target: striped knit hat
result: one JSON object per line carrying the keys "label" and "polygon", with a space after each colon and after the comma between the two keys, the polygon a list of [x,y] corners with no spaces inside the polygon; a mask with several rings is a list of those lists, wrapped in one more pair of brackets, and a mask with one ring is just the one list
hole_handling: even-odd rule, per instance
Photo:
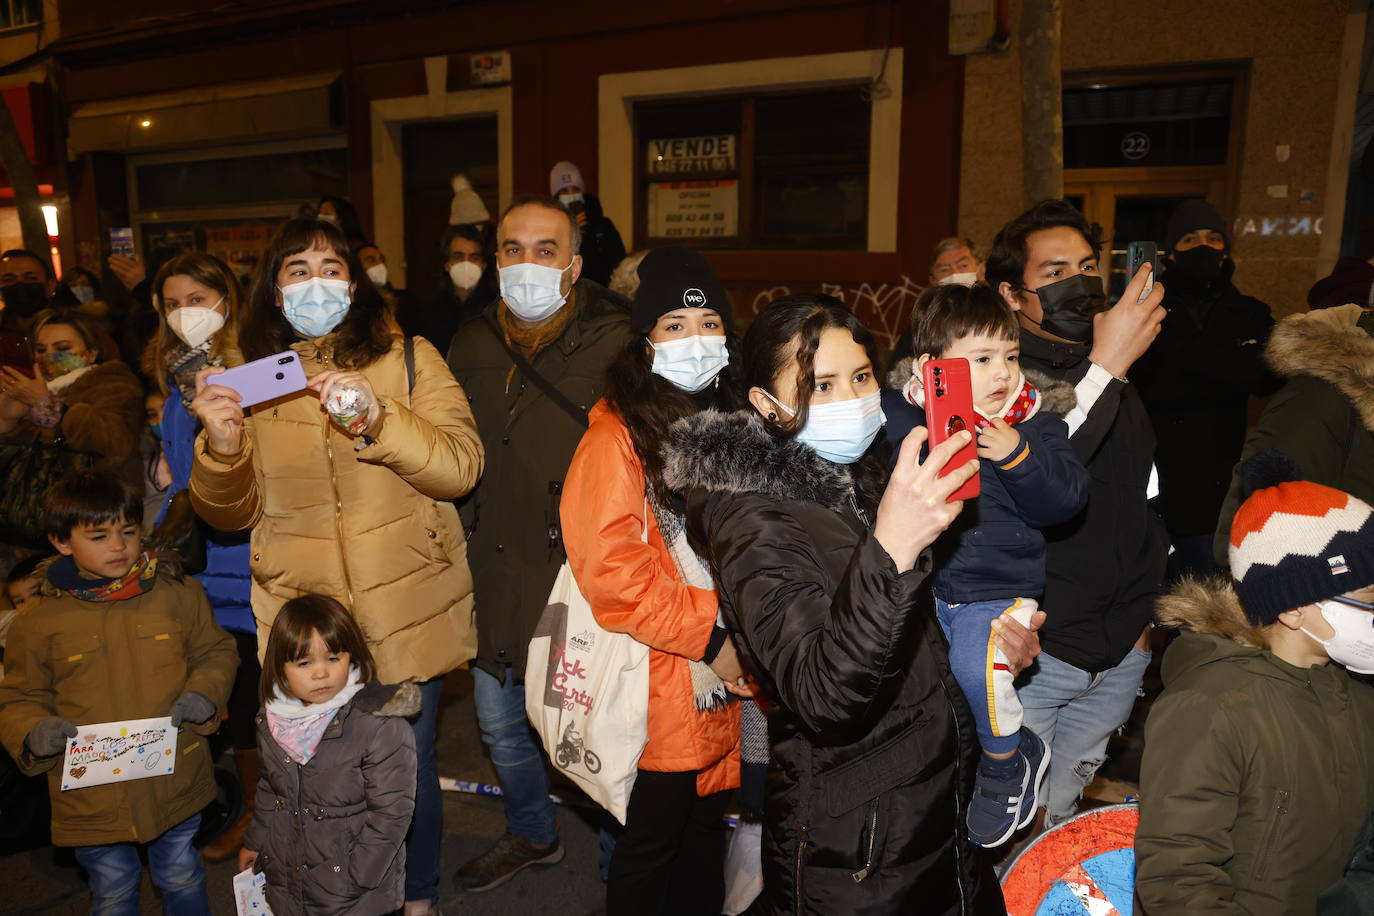
{"label": "striped knit hat", "polygon": [[1341,490],[1301,480],[1295,460],[1279,449],[1266,449],[1248,458],[1241,467],[1241,485],[1246,498],[1233,519],[1228,556],[1235,588],[1247,616],[1256,625],[1272,624],[1282,612],[1374,584],[1374,508]]}

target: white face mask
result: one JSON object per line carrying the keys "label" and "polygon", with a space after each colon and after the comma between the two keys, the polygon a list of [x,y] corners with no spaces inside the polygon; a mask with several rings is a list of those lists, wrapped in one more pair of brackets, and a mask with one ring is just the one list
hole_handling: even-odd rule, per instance
{"label": "white face mask", "polygon": [[939,279],[937,285],[949,285],[956,284],[971,287],[976,284],[978,280],[978,276],[976,271],[972,272],[954,273]]}
{"label": "white face mask", "polygon": [[584,195],[580,192],[560,194],[558,198],[565,208],[569,207],[575,203],[579,203],[584,201]]}
{"label": "white face mask", "polygon": [[1374,674],[1374,616],[1362,602],[1358,607],[1349,605],[1340,600],[1326,600],[1316,602],[1317,608],[1334,632],[1330,639],[1321,639],[1304,627],[1301,631],[1323,646],[1330,659],[1344,666],[1349,672],[1366,675]]}
{"label": "white face mask", "polygon": [[465,260],[452,264],[448,270],[451,281],[457,290],[471,290],[476,286],[482,276],[482,268],[475,263]]}
{"label": "white face mask", "polygon": [[[166,319],[169,329],[189,347],[195,348],[206,342],[225,325],[226,316],[215,307],[183,306],[168,313]],[[223,298],[216,305],[224,303]]]}
{"label": "white face mask", "polygon": [[567,267],[560,269],[527,262],[523,262],[499,269],[500,288],[502,297],[506,305],[515,316],[525,322],[540,322],[550,317],[568,301],[561,289],[562,277],[572,266],[571,262]]}
{"label": "white face mask", "polygon": [[[796,439],[810,446],[823,458],[836,464],[852,464],[865,453],[886,421],[880,405],[881,392],[874,392],[847,400],[810,406],[805,425],[796,435]],[[796,413],[770,394],[769,397],[791,416]]]}
{"label": "white face mask", "polygon": [[388,279],[388,269],[386,263],[378,263],[366,269],[366,273],[375,286],[380,287],[386,286]]}
{"label": "white face mask", "polygon": [[659,343],[649,342],[654,351],[651,371],[688,393],[695,393],[705,389],[727,365],[729,357],[724,335],[701,336],[694,335]]}
{"label": "white face mask", "polygon": [[74,287],[68,287],[71,293],[78,303],[85,304],[94,300],[94,288],[87,286],[76,286]]}

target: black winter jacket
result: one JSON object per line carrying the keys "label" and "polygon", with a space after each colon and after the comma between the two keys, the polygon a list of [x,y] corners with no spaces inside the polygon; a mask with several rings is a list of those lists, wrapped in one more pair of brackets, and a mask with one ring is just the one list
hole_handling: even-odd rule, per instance
{"label": "black winter jacket", "polygon": [[603,286],[609,285],[611,273],[626,255],[624,244],[613,222],[605,216],[599,197],[585,192],[583,200],[587,219],[582,231],[580,251],[583,261],[582,276]]}
{"label": "black winter jacket", "polygon": [[[1041,606],[1049,616],[1039,635],[1042,649],[1056,659],[1089,672],[1108,670],[1121,662],[1150,619],[1155,598],[1163,578],[1169,542],[1162,521],[1147,502],[1146,495],[1155,443],[1148,415],[1133,386],[1112,379],[1070,438],[1070,443],[1089,473],[1088,507],[1069,522],[1043,530],[1047,543],[1045,592]],[[1077,385],[1090,369],[1089,347],[1053,342],[1023,330],[1021,356],[1022,367]]]}
{"label": "black winter jacket", "polygon": [[994,877],[964,838],[964,806],[971,788],[976,750],[972,717],[951,676],[925,583],[931,571],[927,553],[913,570],[901,574],[868,529],[874,511],[855,496],[848,468],[826,462],[804,443],[772,437],[753,413],[703,412],[675,424],[666,451],[666,482],[685,496],[689,525],[711,559],[722,607],[745,663],[769,701],[770,758],[763,834],[764,912],[772,914],[1000,914],[1006,912]]}
{"label": "black winter jacket", "polygon": [[1280,383],[1265,367],[1261,354],[1274,322],[1267,304],[1239,292],[1229,280],[1235,264],[1227,260],[1223,276],[1209,285],[1196,282],[1176,269],[1164,274],[1168,314],[1148,352],[1131,368],[1130,376],[1148,409],[1157,441],[1155,460],[1160,476],[1162,514],[1171,533],[1178,535],[1212,534],[1245,438],[1249,396],[1271,394]]}
{"label": "black winter jacket", "polygon": [[404,904],[405,840],[415,805],[416,759],[413,731],[406,719],[420,713],[420,691],[412,684],[390,686],[373,683],[365,687],[340,709],[325,731],[314,757],[301,767],[273,739],[264,712],[257,716],[260,772],[252,824],[244,839],[244,847],[259,853],[256,869],[266,874],[268,902],[275,916],[299,916],[306,913],[370,916],[398,909]]}
{"label": "black winter jacket", "polygon": [[[486,456],[484,473],[476,488],[460,503],[474,585],[478,641],[476,664],[497,678],[504,678],[505,666],[513,666],[517,680],[523,677],[527,648],[564,557],[560,526],[560,492],[571,458],[586,429],[586,421],[578,422],[519,371],[492,328],[499,300],[454,333],[448,356],[450,368],[467,393]],[[585,414],[600,397],[607,365],[622,348],[629,326],[629,301],[588,280],[580,279],[575,286],[575,298],[565,307],[577,310],[560,337],[536,354],[531,366]]]}
{"label": "black winter jacket", "polygon": [[[1022,437],[1007,463],[980,459],[980,496],[966,502],[960,516],[933,548],[935,562],[934,591],[943,601],[954,604],[1020,596],[1038,599],[1044,593],[1046,541],[1040,531],[1075,517],[1087,503],[1088,475],[1069,444],[1062,416],[1073,406],[1074,390],[1066,382],[1040,377],[1027,377],[1039,392],[1042,407],[1034,416],[1013,426]],[[897,386],[882,391],[882,407],[887,420],[884,430],[894,461],[904,438],[915,426],[925,426],[925,410],[908,402]],[[895,383],[906,366],[902,387],[910,375],[910,360],[903,360],[888,382]]]}

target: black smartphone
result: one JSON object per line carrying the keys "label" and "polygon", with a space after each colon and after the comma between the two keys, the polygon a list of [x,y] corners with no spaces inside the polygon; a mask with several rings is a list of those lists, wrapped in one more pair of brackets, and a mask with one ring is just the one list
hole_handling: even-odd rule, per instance
{"label": "black smartphone", "polygon": [[1143,291],[1137,301],[1143,301],[1151,293],[1159,268],[1159,255],[1156,243],[1148,241],[1138,241],[1129,243],[1127,251],[1127,264],[1126,279],[1127,285],[1134,278],[1141,265],[1147,262],[1151,264],[1151,272]]}

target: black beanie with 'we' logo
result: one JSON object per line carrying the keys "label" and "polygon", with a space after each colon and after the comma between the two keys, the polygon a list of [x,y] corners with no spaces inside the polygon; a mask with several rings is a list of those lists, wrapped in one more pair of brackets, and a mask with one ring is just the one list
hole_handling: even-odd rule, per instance
{"label": "black beanie with 'we' logo", "polygon": [[660,318],[676,309],[689,308],[704,308],[714,310],[720,315],[727,333],[733,330],[732,306],[709,262],[698,251],[680,247],[664,247],[650,250],[639,264],[638,273],[640,283],[635,295],[631,316],[632,327],[646,334]]}

